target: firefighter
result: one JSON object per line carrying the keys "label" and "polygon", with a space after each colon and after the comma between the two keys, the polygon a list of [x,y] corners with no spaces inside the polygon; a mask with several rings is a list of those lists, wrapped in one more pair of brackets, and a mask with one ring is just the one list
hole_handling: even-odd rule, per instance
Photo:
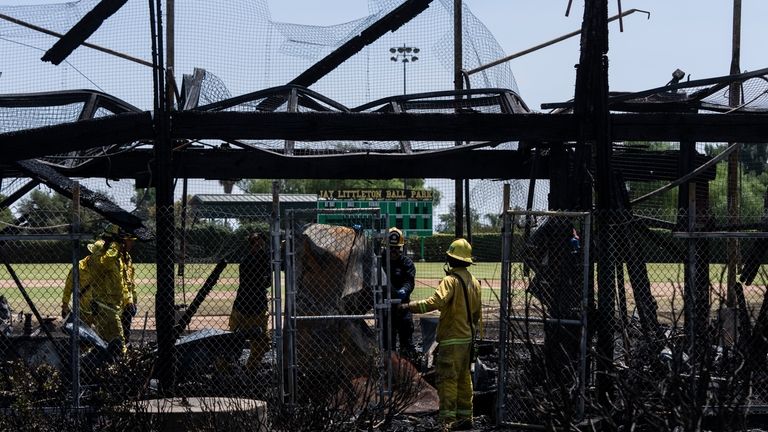
{"label": "firefighter", "polygon": [[135,268],[130,253],[136,238],[116,225],[110,224],[102,235],[102,238],[106,241],[113,242],[118,245],[119,264],[123,298],[120,316],[124,339],[126,343],[130,341],[130,337],[132,321],[137,313],[137,300],[135,280]]}
{"label": "firefighter", "polygon": [[[93,243],[88,244],[87,249],[91,253],[79,261],[79,305],[80,319],[89,326],[93,326],[93,317],[91,311],[91,307],[93,282],[91,274],[91,270],[93,261],[98,259],[104,252],[104,240],[98,240]],[[71,312],[69,304],[73,291],[73,272],[71,268],[66,280],[62,298],[61,313],[62,318],[66,318]]]}
{"label": "firefighter", "polygon": [[413,312],[424,313],[436,310],[441,311],[436,337],[438,344],[438,350],[436,363],[437,385],[439,400],[439,419],[444,429],[465,430],[472,428],[472,396],[473,392],[470,371],[474,339],[474,332],[481,320],[481,306],[480,285],[476,278],[468,271],[468,267],[473,264],[471,244],[463,238],[453,241],[446,252],[446,274],[432,296],[426,299],[410,303],[401,304],[400,308]]}
{"label": "firefighter", "polygon": [[[400,229],[393,227],[388,230],[388,244],[390,263],[390,282],[392,299],[398,299],[403,303],[410,302],[410,296],[414,289],[416,270],[413,261],[402,252],[405,242],[403,233]],[[412,338],[414,330],[411,312],[406,309],[398,309],[396,304],[391,307],[391,329],[385,326],[384,339],[385,348],[395,349],[395,344],[399,339],[399,352],[406,357],[413,358],[415,351]]]}
{"label": "firefighter", "polygon": [[121,315],[124,301],[122,273],[120,266],[120,245],[107,232],[102,236],[104,240],[104,252],[92,261],[90,272],[92,280],[92,289],[91,312],[93,316],[94,327],[99,336],[109,344],[117,345],[119,352],[125,352],[125,341],[121,321]]}
{"label": "firefighter", "polygon": [[270,348],[270,340],[268,332],[268,297],[272,284],[271,257],[266,234],[257,230],[248,237],[249,252],[239,265],[239,284],[229,320],[230,331],[241,332],[250,340],[250,354],[246,366],[248,368],[252,368],[260,364],[262,357]]}

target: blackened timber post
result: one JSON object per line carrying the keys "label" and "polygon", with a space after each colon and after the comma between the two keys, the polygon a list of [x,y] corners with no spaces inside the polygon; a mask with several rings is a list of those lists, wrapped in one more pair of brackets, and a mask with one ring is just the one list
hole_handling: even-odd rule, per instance
{"label": "blackened timber post", "polygon": [[597,317],[593,321],[597,328],[597,387],[599,400],[604,403],[609,402],[612,385],[610,376],[613,370],[615,319],[615,302],[616,291],[614,274],[615,270],[614,259],[611,253],[612,222],[613,216],[612,181],[612,144],[609,126],[608,95],[608,7],[607,0],[585,0],[584,16],[582,25],[580,62],[577,67],[574,113],[579,121],[580,144],[584,145],[590,142],[595,154],[595,183],[597,211],[596,215],[598,282]]}
{"label": "blackened timber post", "polygon": [[[740,222],[740,200],[739,177],[740,145],[737,145],[736,149],[728,156],[727,184],[727,206],[729,223],[735,226]],[[740,262],[738,239],[727,239],[727,248],[728,261],[727,270],[727,289],[726,303],[728,308],[733,311],[736,303],[735,286],[737,282],[736,275]],[[730,69],[730,75],[740,74],[740,41],[742,0],[734,0],[733,11],[732,50]],[[729,87],[729,106],[735,108],[741,104],[741,82],[736,81],[731,83]],[[736,315],[732,312],[731,316]]]}
{"label": "blackened timber post", "polygon": [[171,101],[166,91],[166,77],[164,67],[162,16],[162,0],[157,0],[153,36],[155,72],[154,84],[155,102],[154,107],[155,149],[156,205],[157,239],[156,243],[157,269],[157,289],[155,299],[158,354],[155,370],[156,375],[159,379],[162,394],[172,395],[175,381],[175,356],[174,349],[175,339],[174,256],[174,225],[172,151],[170,129],[170,109]]}
{"label": "blackened timber post", "polygon": [[[454,0],[453,4],[454,12],[454,90],[461,90],[463,87],[462,66],[463,62],[462,13],[462,0]],[[464,207],[463,180],[460,175],[454,178],[455,182],[455,206],[454,210],[455,216],[455,237],[460,238],[464,236],[464,219],[463,215]],[[461,145],[461,141],[455,141],[457,146]],[[471,223],[468,219],[467,224]]]}

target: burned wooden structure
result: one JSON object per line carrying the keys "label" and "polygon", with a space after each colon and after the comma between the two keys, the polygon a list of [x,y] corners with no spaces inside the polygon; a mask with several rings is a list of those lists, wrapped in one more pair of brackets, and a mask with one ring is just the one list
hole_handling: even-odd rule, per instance
{"label": "burned wooden structure", "polygon": [[[680,232],[712,231],[718,228],[705,219],[708,182],[715,176],[708,158],[695,154],[695,142],[768,142],[768,112],[731,109],[709,102],[706,97],[733,83],[766,76],[768,69],[692,82],[677,83],[636,93],[612,93],[608,91],[607,0],[586,0],[575,101],[544,106],[555,110],[548,114],[532,114],[514,92],[502,89],[477,89],[390,97],[351,109],[306,88],[383,32],[395,29],[427,7],[429,2],[412,0],[372,26],[372,30],[321,61],[287,85],[259,91],[201,107],[197,101],[204,70],[185,79],[177,110],[172,110],[163,73],[157,71],[155,112],[144,112],[102,93],[88,92],[1,96],[0,108],[45,107],[76,100],[84,105],[77,121],[31,129],[21,129],[0,134],[2,177],[32,177],[26,191],[41,181],[67,190],[65,177],[129,178],[158,188],[158,207],[164,216],[158,218],[158,249],[165,262],[158,263],[158,323],[162,356],[173,356],[163,332],[172,335],[172,326],[161,317],[173,314],[173,218],[170,188],[174,178],[230,179],[249,178],[283,178],[301,173],[302,178],[369,179],[404,177],[451,177],[453,172],[472,179],[548,179],[551,186],[550,209],[597,211],[597,305],[592,305],[597,321],[599,395],[610,394],[609,376],[613,368],[613,334],[617,288],[616,283],[626,264],[645,335],[655,341],[660,331],[644,263],[631,246],[626,254],[616,258],[607,253],[611,237],[635,238],[661,222],[635,216],[624,182],[662,180],[679,187],[680,206],[686,217],[664,228]],[[707,311],[706,278],[707,246],[691,238],[691,255],[699,258],[686,262],[687,323],[695,341],[697,332],[704,332]],[[627,141],[680,141],[680,150],[638,152],[616,143]],[[759,342],[768,328],[768,313],[762,313],[751,334],[760,355],[767,349]],[[397,141],[398,147],[368,149],[363,144],[351,150],[347,143]],[[341,144],[325,147],[322,155],[303,151],[300,142],[327,146],[327,141]],[[418,148],[417,141],[452,143],[439,150]],[[78,155],[77,163],[60,164],[49,156]],[[749,284],[761,259],[750,263],[742,281]],[[263,145],[259,140],[283,140],[281,147]],[[768,247],[762,241],[753,256],[763,257]],[[7,207],[24,193],[4,199],[1,207]],[[164,59],[161,49],[154,60],[158,71]],[[111,115],[94,116],[100,106],[110,111]],[[700,110],[731,113],[727,115],[700,114]],[[86,158],[96,153],[110,157]],[[700,87],[695,93],[681,91]],[[198,146],[203,140],[214,145]]]}

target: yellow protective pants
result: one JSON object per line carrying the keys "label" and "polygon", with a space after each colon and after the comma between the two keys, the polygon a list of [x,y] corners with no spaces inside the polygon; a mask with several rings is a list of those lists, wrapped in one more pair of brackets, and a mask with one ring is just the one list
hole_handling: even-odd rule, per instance
{"label": "yellow protective pants", "polygon": [[100,302],[92,301],[93,322],[93,326],[98,335],[108,344],[116,339],[120,341],[122,353],[126,352],[126,348],[121,320],[121,308],[111,307]]}
{"label": "yellow protective pants", "polygon": [[439,399],[439,419],[442,424],[446,425],[458,420],[471,419],[473,411],[472,403],[473,391],[469,362],[470,344],[455,344],[445,345],[440,342],[438,350],[436,364],[436,381]]}
{"label": "yellow protective pants", "polygon": [[270,340],[268,330],[268,320],[269,316],[265,313],[257,315],[249,315],[243,314],[237,310],[233,309],[229,318],[229,326],[231,331],[244,333],[250,342],[250,354],[245,368],[251,368],[257,366],[266,352],[270,350]]}

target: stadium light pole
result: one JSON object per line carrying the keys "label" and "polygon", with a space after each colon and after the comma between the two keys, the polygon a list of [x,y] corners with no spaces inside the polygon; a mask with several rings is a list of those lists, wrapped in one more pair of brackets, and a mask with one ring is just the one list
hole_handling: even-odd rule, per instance
{"label": "stadium light pole", "polygon": [[[399,62],[403,64],[403,95],[407,95],[407,89],[406,68],[407,64],[417,61],[419,56],[415,55],[421,51],[418,47],[414,47],[404,44],[400,47],[391,47],[389,52],[393,55],[390,58],[391,61],[396,63]],[[404,193],[407,193],[407,178],[403,178],[403,189]]]}
{"label": "stadium light pole", "polygon": [[419,60],[417,55],[420,51],[420,48],[408,46],[404,44],[400,47],[391,47],[390,50],[391,56],[390,60],[397,63],[398,62],[402,63],[403,67],[403,95],[407,94],[406,65]]}

